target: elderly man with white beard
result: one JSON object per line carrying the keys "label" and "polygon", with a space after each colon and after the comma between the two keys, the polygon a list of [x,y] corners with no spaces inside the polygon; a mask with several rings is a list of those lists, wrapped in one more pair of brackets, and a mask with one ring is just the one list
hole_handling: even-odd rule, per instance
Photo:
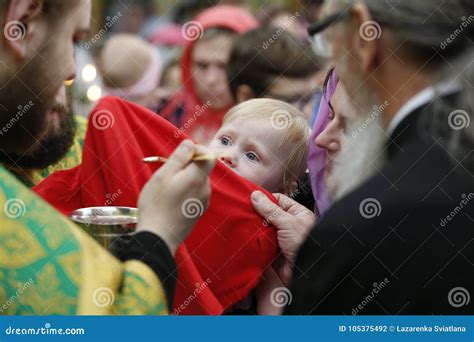
{"label": "elderly man with white beard", "polygon": [[286,314],[474,314],[474,301],[469,300],[474,291],[474,125],[470,122],[473,118],[474,48],[473,2],[469,0],[391,1],[369,0],[328,0],[319,21],[309,29],[321,54],[331,59],[337,74],[359,112],[355,117],[346,117],[342,151],[332,162],[334,166],[329,186],[335,202],[311,231],[312,215],[290,199],[279,196],[280,208],[274,205],[260,193],[254,193],[252,199],[255,209],[277,227],[280,247],[286,260],[279,273],[288,283]]}

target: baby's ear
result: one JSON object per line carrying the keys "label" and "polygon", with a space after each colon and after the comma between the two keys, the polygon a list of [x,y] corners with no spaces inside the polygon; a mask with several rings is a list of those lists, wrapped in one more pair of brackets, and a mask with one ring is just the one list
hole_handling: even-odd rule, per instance
{"label": "baby's ear", "polygon": [[287,184],[284,190],[285,195],[289,196],[290,197],[295,193],[297,192],[298,188],[298,184],[296,179],[294,178],[292,178]]}

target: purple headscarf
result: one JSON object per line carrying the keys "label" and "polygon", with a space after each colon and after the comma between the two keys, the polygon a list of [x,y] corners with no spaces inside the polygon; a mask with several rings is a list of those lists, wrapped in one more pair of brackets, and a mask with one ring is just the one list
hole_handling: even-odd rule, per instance
{"label": "purple headscarf", "polygon": [[316,145],[315,140],[324,130],[328,124],[330,109],[329,103],[336,89],[339,80],[338,79],[333,69],[332,70],[327,83],[325,92],[321,100],[317,117],[310,140],[308,155],[308,166],[311,182],[313,194],[316,202],[315,207],[315,212],[321,216],[327,209],[331,203],[331,200],[326,186],[324,177],[326,162],[326,151]]}

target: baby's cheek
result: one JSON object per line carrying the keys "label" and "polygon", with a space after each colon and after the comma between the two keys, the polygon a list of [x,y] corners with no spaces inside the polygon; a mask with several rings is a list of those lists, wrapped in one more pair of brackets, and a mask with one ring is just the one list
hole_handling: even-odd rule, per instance
{"label": "baby's cheek", "polygon": [[234,171],[238,173],[239,175],[257,185],[262,186],[267,176],[265,172],[266,172],[261,166],[257,165],[251,165],[248,163],[242,163],[242,160]]}
{"label": "baby's cheek", "polygon": [[283,177],[281,172],[277,169],[273,167],[268,167],[266,168],[262,168],[262,170],[260,170],[259,174],[261,178],[261,185],[267,190],[271,192],[275,192],[280,191],[281,188],[283,184]]}

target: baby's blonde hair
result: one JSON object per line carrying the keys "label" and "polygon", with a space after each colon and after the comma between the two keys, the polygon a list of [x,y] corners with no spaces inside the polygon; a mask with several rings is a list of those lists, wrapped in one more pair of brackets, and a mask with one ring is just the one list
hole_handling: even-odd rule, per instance
{"label": "baby's blonde hair", "polygon": [[284,187],[289,186],[293,180],[297,180],[303,176],[307,169],[307,159],[309,140],[311,134],[311,130],[308,123],[308,118],[300,111],[290,104],[278,100],[270,99],[254,99],[242,103],[232,108],[226,115],[223,120],[223,126],[238,118],[249,119],[268,119],[275,130],[281,131],[281,141],[277,149],[284,145],[292,144],[291,153],[282,161],[285,166],[284,179]]}

